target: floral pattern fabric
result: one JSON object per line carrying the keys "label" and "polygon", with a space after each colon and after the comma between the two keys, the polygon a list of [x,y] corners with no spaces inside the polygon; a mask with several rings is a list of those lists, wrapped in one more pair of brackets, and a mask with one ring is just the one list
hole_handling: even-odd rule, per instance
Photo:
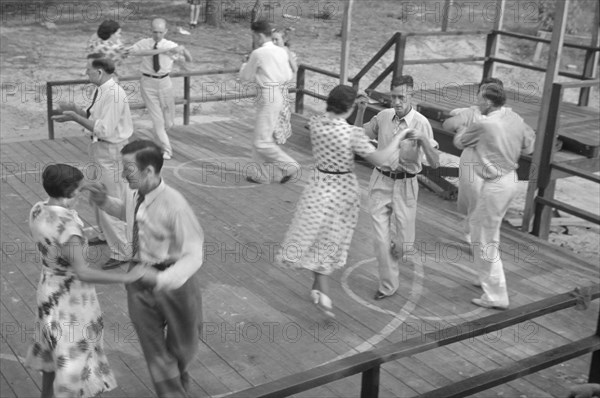
{"label": "floral pattern fabric", "polygon": [[82,237],[83,246],[69,247],[69,250],[86,250],[87,244],[83,232],[83,224],[75,211],[42,202],[38,202],[30,212],[29,224],[32,235],[41,259],[42,267],[37,293],[38,315],[36,321],[36,331],[33,344],[29,349],[25,363],[31,369],[47,372],[55,372],[54,393],[56,397],[92,397],[101,392],[116,388],[116,382],[107,360],[103,346],[103,320],[94,285],[80,281],[75,275],[69,262],[63,255],[61,249],[73,235]]}

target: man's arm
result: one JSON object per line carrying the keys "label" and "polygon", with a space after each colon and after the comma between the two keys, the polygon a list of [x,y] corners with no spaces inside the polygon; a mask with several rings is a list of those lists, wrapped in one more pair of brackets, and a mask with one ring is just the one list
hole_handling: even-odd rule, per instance
{"label": "man's arm", "polygon": [[256,73],[258,66],[258,57],[255,51],[253,51],[250,56],[247,63],[242,64],[240,71],[240,79],[244,81],[248,81],[253,82],[255,81]]}
{"label": "man's arm", "polygon": [[454,143],[457,148],[462,149],[466,147],[475,146],[479,140],[480,135],[484,132],[484,125],[480,122],[475,122],[468,127],[459,130],[457,134],[454,138]]}
{"label": "man's arm", "polygon": [[73,121],[79,124],[91,132],[93,132],[95,124],[93,120],[88,119],[84,117],[77,112],[73,111],[65,111],[59,115],[52,116],[52,120],[62,123],[64,122]]}
{"label": "man's arm", "polygon": [[408,138],[416,139],[419,143],[420,147],[423,151],[427,160],[428,165],[432,168],[436,169],[439,165],[439,154],[437,150],[434,145],[438,146],[433,137],[433,132],[431,126],[427,120],[417,127],[412,134],[412,137],[409,136]]}
{"label": "man's arm", "polygon": [[524,136],[522,148],[521,153],[523,155],[527,155],[533,153],[535,148],[535,133],[533,129],[528,125],[524,122]]}
{"label": "man's arm", "polygon": [[[377,139],[378,137],[379,128],[378,123],[378,115],[375,115],[370,121],[365,124],[362,125],[366,135],[371,139]],[[366,108],[366,104],[364,104],[365,110]],[[359,102],[359,106],[362,106],[360,103]],[[360,111],[360,107],[359,108],[359,113]],[[364,115],[364,111],[363,109],[363,113]],[[361,117],[361,121],[362,123],[362,119]]]}
{"label": "man's arm", "polygon": [[203,261],[203,254],[204,234],[195,214],[187,202],[179,206],[174,216],[174,227],[173,236],[175,240],[174,244],[181,247],[181,256],[172,266],[156,275],[156,290],[173,290],[182,286],[200,267]]}
{"label": "man's arm", "polygon": [[106,195],[106,187],[100,183],[90,183],[83,186],[81,190],[88,190],[90,193],[90,200],[104,211],[112,216],[124,221],[126,221],[126,208],[124,200]]}

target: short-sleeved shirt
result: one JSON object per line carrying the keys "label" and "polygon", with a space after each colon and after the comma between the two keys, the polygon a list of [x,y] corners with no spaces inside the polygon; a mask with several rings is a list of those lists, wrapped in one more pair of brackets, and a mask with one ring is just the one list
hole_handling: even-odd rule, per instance
{"label": "short-sleeved shirt", "polygon": [[[428,119],[413,108],[401,119],[396,116],[395,109],[391,108],[380,112],[367,123],[363,126],[367,135],[376,138],[380,146],[385,147],[391,142],[394,136],[406,128],[410,128],[424,132],[432,147],[437,148],[438,144],[433,137],[433,132]],[[399,171],[417,174],[422,170],[422,163],[426,162],[425,154],[420,144],[417,140],[408,139],[402,141],[398,151],[395,151],[394,156],[384,163],[380,168],[387,171]]]}
{"label": "short-sleeved shirt", "polygon": [[313,155],[316,161],[317,167],[326,171],[350,171],[354,169],[354,153],[363,156],[376,151],[362,128],[350,125],[346,120],[338,118],[333,120],[325,115],[319,115],[311,118],[309,122]]}
{"label": "short-sleeved shirt", "polygon": [[[140,66],[140,70],[142,73],[161,76],[170,73],[172,70],[173,62],[179,58],[179,55],[173,55],[164,53],[159,55],[160,70],[155,71],[153,65],[153,56],[143,56]],[[137,42],[132,46],[131,51],[145,51],[154,49],[154,45],[157,44],[157,49],[172,49],[178,47],[177,43],[166,39],[162,39],[157,43],[151,38],[145,38]]]}

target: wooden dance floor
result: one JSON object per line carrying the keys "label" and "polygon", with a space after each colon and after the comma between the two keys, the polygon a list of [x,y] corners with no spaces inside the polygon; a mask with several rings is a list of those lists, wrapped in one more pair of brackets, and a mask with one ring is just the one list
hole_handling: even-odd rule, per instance
{"label": "wooden dance floor", "polygon": [[[206,259],[201,269],[205,326],[198,356],[191,370],[194,397],[220,397],[368,349],[419,336],[494,313],[469,303],[480,291],[470,283],[475,277],[472,256],[460,237],[454,202],[444,201],[421,186],[417,224],[417,250],[401,267],[401,286],[396,296],[376,303],[372,297],[377,288],[377,267],[373,252],[370,220],[365,208],[369,169],[365,164],[356,166],[362,190],[362,208],[346,268],[331,275],[332,298],[337,316],[334,320],[325,319],[309,300],[310,273],[280,269],[273,265],[273,247],[281,241],[292,218],[296,203],[311,174],[312,162],[304,119],[294,115],[294,135],[286,150],[304,166],[300,180],[281,185],[255,186],[244,181],[249,171],[252,125],[233,120],[179,127],[172,135],[175,159],[166,163],[163,178],[187,197],[205,230]],[[49,162],[68,162],[92,173],[87,154],[88,138],[79,137],[60,139],[2,144],[2,235],[0,385],[3,397],[36,397],[40,395],[41,375],[23,368],[22,362],[31,339],[35,335],[36,289],[40,272],[33,243],[29,236],[27,218],[32,205],[46,196],[41,185],[41,169]],[[411,397],[589,335],[595,330],[599,307],[597,299],[586,312],[569,309],[490,334],[386,364],[381,369],[380,397]],[[513,308],[599,281],[599,265],[586,262],[570,252],[506,227],[502,231],[502,254]],[[105,349],[120,386],[104,397],[153,397],[153,389],[141,350],[128,316],[124,286],[96,285],[105,318]],[[482,397],[565,397],[569,385],[586,381],[590,360],[588,355],[478,394]],[[360,393],[360,374],[304,393],[301,397],[357,397]],[[91,247],[88,256],[95,266],[107,260],[106,246]],[[79,212],[88,226],[95,222],[90,207],[82,199]]]}

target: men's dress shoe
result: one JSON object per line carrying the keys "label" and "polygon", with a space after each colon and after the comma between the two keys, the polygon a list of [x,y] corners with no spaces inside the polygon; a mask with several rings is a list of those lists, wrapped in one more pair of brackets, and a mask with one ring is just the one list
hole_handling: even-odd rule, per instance
{"label": "men's dress shoe", "polygon": [[332,301],[327,295],[322,292],[318,290],[311,290],[311,298],[313,302],[318,308],[321,311],[327,316],[331,318],[335,318],[335,315],[332,310]]}
{"label": "men's dress shoe", "polygon": [[247,181],[251,183],[258,184],[262,184],[261,182],[253,178],[254,177],[247,176],[246,181]]}
{"label": "men's dress shoe", "polygon": [[172,156],[166,153],[163,154],[163,159],[166,160],[171,160],[172,158]]}
{"label": "men's dress shoe", "polygon": [[379,291],[378,290],[374,296],[374,299],[377,300],[381,300],[386,298],[389,297],[389,296]]}
{"label": "men's dress shoe", "polygon": [[88,240],[88,244],[89,246],[93,246],[97,245],[106,244],[106,240],[104,240],[98,237],[94,237],[94,238]]}
{"label": "men's dress shoe", "polygon": [[474,280],[473,282],[472,280],[472,284],[474,287],[481,288],[482,288],[482,286],[481,282],[480,282],[476,280]]}
{"label": "men's dress shoe", "polygon": [[291,180],[292,176],[291,175],[287,175],[283,177],[280,181],[281,184],[284,184]]}
{"label": "men's dress shoe", "polygon": [[101,268],[104,270],[112,269],[117,267],[124,263],[125,261],[118,260],[116,259],[111,258],[104,264],[103,264]]}
{"label": "men's dress shoe", "polygon": [[508,309],[508,306],[498,305],[482,299],[478,298],[474,298],[471,302],[476,305],[485,308],[491,309],[504,310]]}

